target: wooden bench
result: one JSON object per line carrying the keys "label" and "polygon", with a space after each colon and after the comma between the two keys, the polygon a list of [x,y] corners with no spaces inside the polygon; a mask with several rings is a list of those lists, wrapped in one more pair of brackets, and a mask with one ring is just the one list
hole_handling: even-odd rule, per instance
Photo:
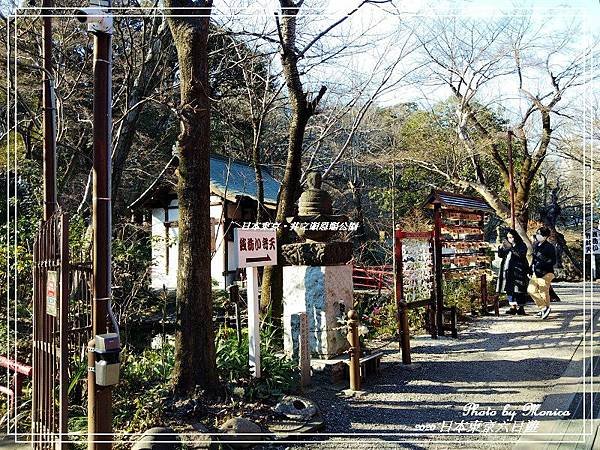
{"label": "wooden bench", "polygon": [[[376,352],[370,355],[366,355],[360,358],[360,373],[361,381],[367,380],[367,374],[380,374],[380,365],[383,352]],[[349,370],[350,360],[343,360],[346,365],[345,376],[349,377]]]}

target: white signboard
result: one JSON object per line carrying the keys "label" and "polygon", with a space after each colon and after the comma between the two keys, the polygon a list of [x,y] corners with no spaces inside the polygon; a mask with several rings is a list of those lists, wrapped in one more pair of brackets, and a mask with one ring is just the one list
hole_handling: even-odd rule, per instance
{"label": "white signboard", "polygon": [[584,250],[585,254],[600,254],[600,230],[597,229],[586,232],[584,246]]}
{"label": "white signboard", "polygon": [[47,271],[46,296],[46,314],[56,317],[57,315],[57,271]]}
{"label": "white signboard", "polygon": [[235,228],[234,233],[234,241],[237,267],[242,268],[246,267],[250,268],[247,272],[248,320],[249,350],[249,364],[254,377],[261,378],[260,347],[260,325],[258,292],[259,288],[258,281],[258,266],[271,266],[277,264],[277,252],[276,229],[255,229]]}
{"label": "white signboard", "polygon": [[277,264],[277,251],[276,230],[264,229],[250,229],[236,228],[234,231],[235,252],[237,256],[237,267],[241,268],[246,267],[271,266]]}

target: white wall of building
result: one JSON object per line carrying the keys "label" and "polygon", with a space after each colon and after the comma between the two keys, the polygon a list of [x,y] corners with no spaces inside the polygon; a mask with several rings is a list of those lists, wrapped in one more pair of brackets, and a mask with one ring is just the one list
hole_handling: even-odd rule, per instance
{"label": "white wall of building", "polygon": [[213,227],[215,235],[214,243],[215,247],[212,251],[211,268],[211,275],[213,280],[217,281],[219,288],[223,289],[226,287],[223,274],[224,268],[224,230],[223,224],[221,223],[223,206],[221,197],[211,195],[210,216],[214,224]]}
{"label": "white wall of building", "polygon": [[[152,212],[152,253],[153,265],[151,271],[151,288],[156,289],[162,289],[163,285],[170,290],[176,290],[178,261],[178,227],[168,227],[169,242],[167,242],[167,227],[165,227],[165,208],[154,208]],[[212,249],[211,270],[212,277],[218,284],[219,288],[226,288],[223,274],[224,268],[224,226],[220,224],[222,209],[221,199],[216,196],[211,196],[210,214],[213,224],[215,249]],[[168,221],[178,221],[178,209],[168,209]],[[229,270],[235,270],[232,259],[233,243],[228,243],[229,251]],[[177,207],[177,198],[171,201],[170,207]]]}

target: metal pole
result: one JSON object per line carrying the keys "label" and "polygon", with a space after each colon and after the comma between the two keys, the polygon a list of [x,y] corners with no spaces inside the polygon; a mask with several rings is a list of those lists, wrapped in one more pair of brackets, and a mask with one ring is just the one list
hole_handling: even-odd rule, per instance
{"label": "metal pole", "polygon": [[43,172],[44,185],[43,187],[44,205],[44,220],[48,220],[52,215],[56,209],[57,205],[56,186],[56,138],[55,115],[55,102],[52,75],[52,20],[49,9],[53,7],[53,0],[43,0],[42,5],[42,39],[43,79]]}
{"label": "metal pole", "polygon": [[[111,136],[112,116],[111,111],[112,89],[111,69],[112,63],[111,34],[107,32],[94,31],[94,61],[93,146],[94,150],[93,161],[93,228],[94,232],[93,251],[93,336],[107,332],[108,303],[111,296],[111,157]],[[94,383],[94,394],[91,399],[94,403],[95,416],[88,419],[95,420],[94,430],[95,434],[88,443],[88,448],[98,450],[111,448],[112,432],[112,388],[108,386],[99,386]],[[110,1],[101,6],[110,7]],[[92,442],[98,440],[102,443]]]}
{"label": "metal pole", "polygon": [[515,210],[514,187],[514,177],[512,147],[512,132],[510,129],[508,132],[508,153],[509,175],[509,183],[510,205],[511,221],[512,225],[512,229],[515,229]]}

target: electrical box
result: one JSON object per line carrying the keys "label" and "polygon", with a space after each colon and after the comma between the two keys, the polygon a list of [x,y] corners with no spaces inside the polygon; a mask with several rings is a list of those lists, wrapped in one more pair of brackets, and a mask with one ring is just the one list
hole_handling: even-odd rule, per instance
{"label": "electrical box", "polygon": [[104,352],[109,351],[120,351],[120,341],[118,333],[106,333],[108,334],[96,335],[95,338],[95,347],[96,351],[100,351]]}
{"label": "electrical box", "polygon": [[120,367],[119,357],[120,353],[120,341],[118,333],[108,333],[95,336],[95,347],[94,351],[95,357],[95,368],[94,368],[96,384],[100,386],[110,386],[118,384]]}

